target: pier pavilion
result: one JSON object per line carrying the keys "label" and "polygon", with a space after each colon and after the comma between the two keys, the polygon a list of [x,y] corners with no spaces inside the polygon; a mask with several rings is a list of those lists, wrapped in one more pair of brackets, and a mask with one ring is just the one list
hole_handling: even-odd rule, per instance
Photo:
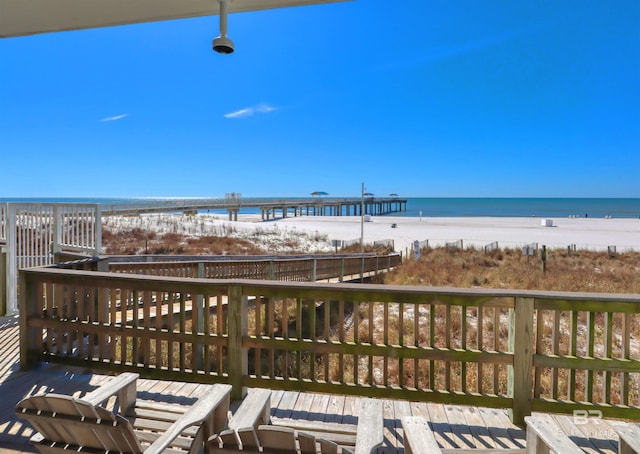
{"label": "pier pavilion", "polygon": [[[383,215],[406,211],[407,203],[407,199],[395,197],[383,198],[376,198],[370,197],[363,200],[356,198],[343,198],[321,199],[302,201],[282,201],[268,202],[264,205],[260,206],[263,220],[267,220],[277,217],[277,212],[281,213],[281,217],[296,216],[302,215],[311,216],[340,216]],[[235,219],[237,219],[237,210],[235,213]]]}

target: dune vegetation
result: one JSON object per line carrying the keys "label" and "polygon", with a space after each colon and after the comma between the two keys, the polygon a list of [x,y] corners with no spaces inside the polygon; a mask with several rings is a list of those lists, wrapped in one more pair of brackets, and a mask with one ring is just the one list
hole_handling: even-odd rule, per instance
{"label": "dune vegetation", "polygon": [[[405,260],[404,264],[383,276],[381,284],[444,286],[467,288],[477,287],[613,293],[640,293],[640,252],[611,253],[583,250],[548,249],[544,273],[539,254],[525,257],[519,249],[500,249],[487,252],[476,248],[452,249],[443,248],[423,248],[419,260]],[[110,230],[105,228],[103,234],[104,253],[110,255],[159,254],[194,255],[257,255],[274,253],[265,238],[235,238],[222,232],[218,235],[196,236],[170,232],[160,233],[139,228],[124,230]],[[305,253],[305,240],[290,235],[287,246],[289,253]],[[361,248],[357,245],[339,252],[346,253],[358,253]],[[367,252],[374,252],[373,248],[367,247]]]}
{"label": "dune vegetation", "polygon": [[451,250],[443,248],[421,250],[420,260],[406,261],[404,265],[393,270],[384,277],[384,284],[444,286],[470,288],[474,287],[609,293],[640,293],[640,253],[636,252],[619,253],[610,255],[606,252],[600,252],[583,250],[573,251],[558,249],[547,250],[545,272],[539,255],[526,256],[518,249],[503,249],[486,252],[477,249]]}

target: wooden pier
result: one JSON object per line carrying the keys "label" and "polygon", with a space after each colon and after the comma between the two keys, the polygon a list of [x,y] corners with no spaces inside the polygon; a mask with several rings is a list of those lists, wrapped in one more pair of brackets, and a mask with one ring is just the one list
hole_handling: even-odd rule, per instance
{"label": "wooden pier", "polygon": [[233,193],[224,198],[212,199],[182,199],[103,205],[101,207],[102,215],[131,215],[148,213],[171,212],[193,213],[206,210],[222,210],[227,211],[230,220],[237,220],[239,212],[243,210],[260,211],[263,221],[279,217],[300,216],[340,216],[383,215],[406,211],[407,207],[407,199],[396,197],[330,198],[321,197],[315,198],[270,199],[264,198],[244,198],[239,194]]}

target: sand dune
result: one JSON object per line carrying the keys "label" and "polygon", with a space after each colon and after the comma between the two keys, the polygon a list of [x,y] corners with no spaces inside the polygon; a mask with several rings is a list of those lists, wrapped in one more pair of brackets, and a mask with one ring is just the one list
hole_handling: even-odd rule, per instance
{"label": "sand dune", "polygon": [[542,218],[464,217],[453,218],[435,217],[370,217],[371,221],[362,223],[359,216],[330,217],[326,216],[302,216],[263,221],[257,215],[240,215],[237,222],[228,221],[224,215],[201,214],[194,216],[167,214],[157,214],[128,217],[109,217],[104,220],[106,227],[114,229],[137,227],[152,229],[161,232],[175,232],[190,235],[224,235],[245,238],[264,245],[274,252],[287,252],[277,246],[278,242],[295,240],[301,248],[314,252],[333,251],[331,240],[359,240],[363,229],[365,243],[387,240],[393,240],[396,251],[408,251],[416,240],[422,242],[428,240],[431,246],[442,246],[448,242],[463,240],[464,245],[480,247],[496,241],[500,247],[518,248],[533,243],[550,248],[564,248],[575,244],[577,249],[606,250],[608,246],[616,246],[617,251],[640,250],[640,219],[552,218],[553,226],[545,226]]}

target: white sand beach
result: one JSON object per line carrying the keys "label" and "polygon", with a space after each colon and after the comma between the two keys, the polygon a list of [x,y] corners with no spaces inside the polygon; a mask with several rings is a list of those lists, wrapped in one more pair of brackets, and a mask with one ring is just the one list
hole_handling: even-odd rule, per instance
{"label": "white sand beach", "polygon": [[[364,222],[364,241],[369,242],[393,239],[396,251],[405,251],[415,240],[422,241],[428,240],[430,246],[442,246],[446,243],[461,240],[465,246],[483,247],[491,242],[498,242],[499,247],[520,247],[527,244],[536,243],[552,248],[563,248],[575,244],[577,249],[606,250],[608,246],[615,245],[618,252],[629,250],[640,250],[640,219],[614,219],[570,218],[550,219],[554,225],[547,227],[542,225],[544,220],[537,218],[461,217],[454,218],[430,217],[417,218],[409,217],[385,217],[372,217],[370,222]],[[297,217],[277,221],[279,225],[312,232],[317,231],[326,234],[333,239],[351,239],[360,237],[361,222],[359,217],[342,218],[330,217]]]}
{"label": "white sand beach", "polygon": [[[365,244],[392,239],[396,251],[409,252],[414,241],[428,241],[431,247],[443,246],[448,242],[462,240],[465,246],[483,247],[491,242],[498,242],[498,246],[504,248],[518,248],[533,243],[550,248],[566,248],[572,244],[578,249],[607,250],[608,246],[615,246],[618,252],[640,249],[640,219],[552,218],[459,217],[455,218],[437,217],[399,217],[385,216],[371,217],[369,222],[362,223],[360,216],[301,216],[262,221],[259,215],[240,215],[237,221],[231,222],[224,215],[202,214],[191,216],[172,214],[151,214],[139,216],[121,216],[107,217],[103,220],[105,227],[114,230],[138,227],[161,232],[172,232],[195,236],[210,235],[223,235],[247,239],[263,246],[275,253],[288,253],[285,243],[297,244],[298,249],[313,252],[329,252],[335,249],[331,240],[359,241],[363,227]],[[545,220],[551,222],[553,226],[545,226]]]}

